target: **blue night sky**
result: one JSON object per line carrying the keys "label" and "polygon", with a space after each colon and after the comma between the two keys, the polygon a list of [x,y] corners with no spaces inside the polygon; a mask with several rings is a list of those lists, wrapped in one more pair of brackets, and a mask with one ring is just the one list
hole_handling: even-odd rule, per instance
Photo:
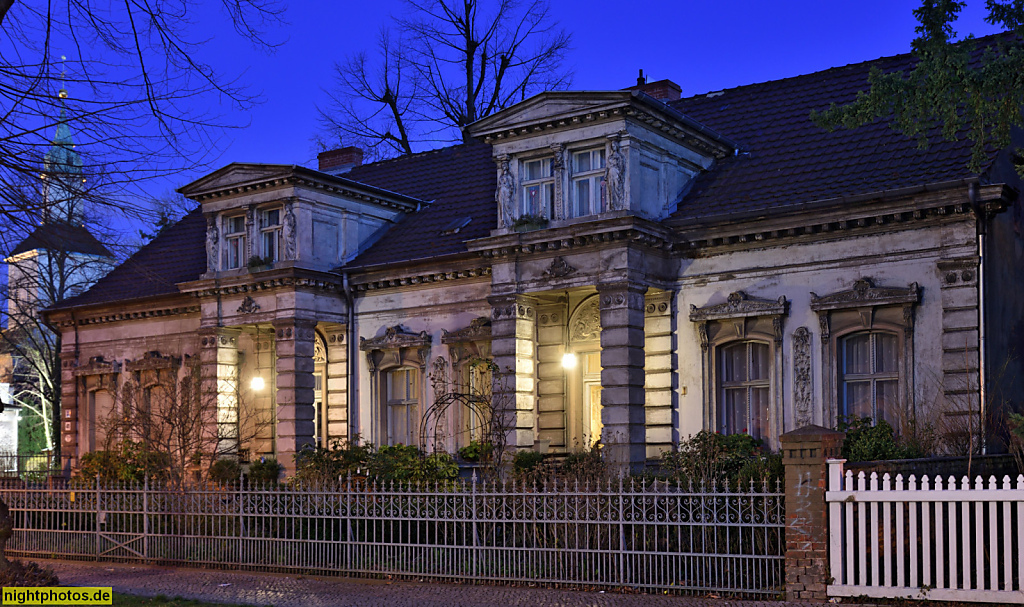
{"label": "blue night sky", "polygon": [[[575,70],[573,89],[619,89],[633,84],[641,67],[652,81],[668,77],[681,85],[684,96],[801,74],[909,51],[916,23],[911,12],[919,4],[916,0],[802,1],[771,2],[750,0],[629,2],[600,0],[582,3],[553,0],[552,13],[574,37],[568,63]],[[373,49],[377,31],[404,7],[401,0],[376,0],[372,2],[334,2],[306,0],[288,5],[285,25],[269,35],[282,44],[270,55],[224,31],[210,32],[206,59],[228,72],[241,73],[241,80],[262,93],[264,102],[247,116],[234,117],[249,127],[227,131],[219,144],[221,151],[210,164],[215,168],[231,162],[265,162],[315,166],[315,150],[311,138],[317,131],[316,106],[327,102],[322,89],[333,85],[333,62],[362,49]],[[998,31],[984,22],[984,1],[970,1],[956,27],[958,34],[986,35]],[[181,175],[160,190],[179,186],[200,175]]]}

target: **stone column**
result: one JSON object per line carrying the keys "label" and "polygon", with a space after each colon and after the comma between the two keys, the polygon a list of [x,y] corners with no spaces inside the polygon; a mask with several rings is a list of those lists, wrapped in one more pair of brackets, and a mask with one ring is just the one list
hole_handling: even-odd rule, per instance
{"label": "stone column", "polygon": [[276,334],[277,408],[277,441],[278,461],[284,466],[286,477],[295,473],[295,453],[314,444],[314,377],[315,321],[295,319],[280,319],[273,322]]}
{"label": "stone column", "polygon": [[72,468],[77,466],[79,442],[79,431],[78,380],[74,373],[77,365],[77,355],[73,352],[60,352],[61,368],[61,393],[60,397],[61,431],[60,439],[62,467],[66,461]]}
{"label": "stone column", "polygon": [[785,569],[787,600],[804,602],[827,602],[826,585],[829,577],[828,562],[828,512],[825,497],[827,477],[827,460],[839,457],[845,434],[817,426],[811,425],[781,435],[780,440],[785,470],[786,537]]}
{"label": "stone column", "polygon": [[536,349],[536,302],[533,298],[523,295],[492,296],[488,299],[492,307],[491,344],[493,360],[498,367],[493,392],[495,415],[504,415],[504,427],[508,430],[506,446],[510,448],[533,448],[536,436],[535,375]]}
{"label": "stone column", "polygon": [[640,470],[646,462],[645,433],[645,324],[644,297],[647,287],[635,283],[621,282],[598,285],[601,321],[602,407],[602,439],[611,468],[621,475]]}
{"label": "stone column", "polygon": [[238,396],[239,390],[238,343],[239,329],[219,328],[200,329],[200,373],[205,410],[210,412],[205,424],[216,424],[216,444],[209,445],[208,449],[214,451],[213,456],[237,453],[240,446],[238,442]]}

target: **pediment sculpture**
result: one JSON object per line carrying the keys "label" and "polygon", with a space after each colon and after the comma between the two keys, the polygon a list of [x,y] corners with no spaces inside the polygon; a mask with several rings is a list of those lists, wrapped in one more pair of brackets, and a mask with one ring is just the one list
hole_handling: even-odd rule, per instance
{"label": "pediment sculpture", "polygon": [[691,303],[690,310],[690,321],[697,322],[734,318],[764,316],[779,316],[787,314],[789,303],[783,295],[776,300],[772,300],[749,297],[744,291],[738,291],[730,294],[724,303],[698,307]]}
{"label": "pediment sculpture", "polygon": [[895,287],[875,287],[872,278],[864,277],[855,282],[852,289],[821,296],[811,291],[811,309],[815,311],[876,306],[915,304],[920,301],[920,289],[916,282],[905,288]]}
{"label": "pediment sculpture", "polygon": [[414,333],[407,331],[399,325],[386,328],[383,335],[369,339],[360,337],[360,349],[364,351],[409,348],[429,347],[431,343],[431,336],[425,331]]}

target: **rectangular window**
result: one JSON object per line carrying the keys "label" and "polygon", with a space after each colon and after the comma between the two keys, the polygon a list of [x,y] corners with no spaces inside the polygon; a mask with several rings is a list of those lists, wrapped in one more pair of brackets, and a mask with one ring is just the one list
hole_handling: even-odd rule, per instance
{"label": "rectangular window", "polygon": [[261,256],[267,261],[272,263],[280,260],[280,246],[282,235],[281,212],[281,208],[276,208],[260,211],[260,220]]}
{"label": "rectangular window", "polygon": [[226,269],[234,269],[242,267],[248,262],[245,258],[246,246],[246,229],[244,216],[225,217],[224,224],[224,234],[226,246]]}
{"label": "rectangular window", "polygon": [[718,413],[718,431],[724,434],[746,433],[755,438],[764,438],[768,424],[770,377],[771,366],[769,345],[759,342],[738,342],[720,348],[721,355],[720,374],[720,401]]}
{"label": "rectangular window", "polygon": [[409,368],[402,368],[386,373],[386,407],[387,445],[417,445],[418,399],[418,370]]}
{"label": "rectangular window", "polygon": [[898,428],[898,419],[893,419],[894,412],[898,411],[899,361],[899,340],[896,334],[875,331],[856,333],[846,337],[840,343],[840,415],[859,418],[871,418],[876,424],[878,420],[886,420]]}
{"label": "rectangular window", "polygon": [[521,214],[542,217],[553,217],[552,207],[554,200],[553,158],[547,158],[522,162],[522,186],[523,196]]}
{"label": "rectangular window", "polygon": [[581,217],[602,212],[605,205],[605,149],[595,149],[572,153],[572,176],[570,210],[570,215],[574,217]]}

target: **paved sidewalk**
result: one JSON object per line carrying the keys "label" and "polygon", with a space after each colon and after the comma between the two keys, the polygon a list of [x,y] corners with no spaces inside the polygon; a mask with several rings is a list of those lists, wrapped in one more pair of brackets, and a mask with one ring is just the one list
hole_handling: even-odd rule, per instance
{"label": "paved sidewalk", "polygon": [[110,586],[117,592],[146,596],[161,595],[218,602],[280,607],[368,607],[372,606],[409,607],[606,607],[795,607],[796,603],[773,601],[739,601],[654,595],[629,595],[539,588],[423,583],[333,578],[202,569],[189,569],[138,565],[37,559],[40,565],[53,567],[63,586]]}

